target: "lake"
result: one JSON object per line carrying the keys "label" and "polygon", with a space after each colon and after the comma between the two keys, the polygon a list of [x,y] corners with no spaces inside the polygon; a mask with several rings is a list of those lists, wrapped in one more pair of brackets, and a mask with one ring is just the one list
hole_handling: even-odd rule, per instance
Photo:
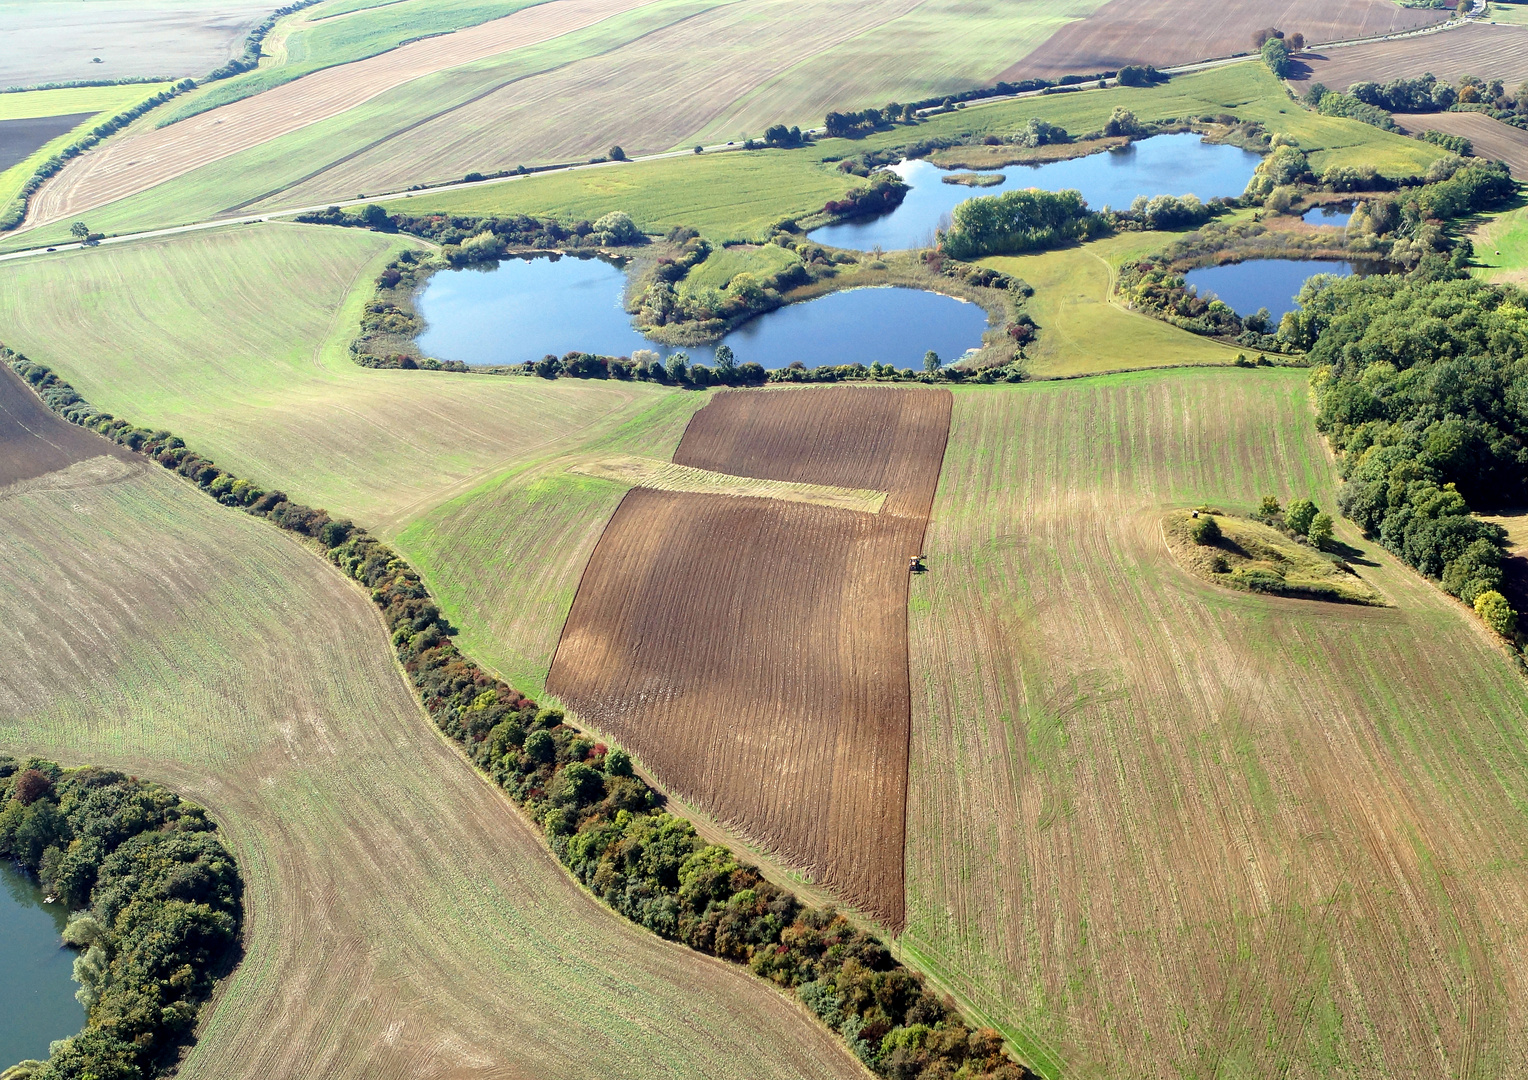
{"label": "lake", "polygon": [[1329,260],[1260,259],[1191,270],[1185,274],[1185,283],[1195,286],[1201,296],[1215,295],[1242,316],[1253,314],[1262,307],[1267,307],[1275,323],[1287,312],[1297,308],[1294,298],[1308,278],[1317,274],[1331,274],[1341,277],[1372,271],[1356,268],[1352,262]]}
{"label": "lake", "polygon": [[[682,350],[698,363],[713,363],[716,346],[670,347],[655,343],[636,331],[622,305],[626,278],[621,268],[599,258],[511,258],[486,267],[437,272],[417,299],[417,308],[428,324],[418,343],[427,356],[475,365],[512,364],[577,351],[626,357],[639,349],[650,349],[665,357]],[[930,348],[947,361],[958,359],[967,349],[980,347],[988,319],[982,307],[934,292],[902,288],[857,288],[786,306],[752,319],[724,337],[739,363],[754,362],[772,370],[799,360],[808,366],[879,362],[917,368]]]}
{"label": "lake", "polygon": [[85,1024],[85,1010],[73,997],[78,985],[71,980],[75,952],[61,945],[61,934],[68,915],[62,904],[44,905],[42,892],[35,882],[8,860],[0,860],[0,986],[4,987],[5,1008],[0,1008],[0,1071],[23,1059],[47,1059],[49,1042],[77,1033]]}
{"label": "lake", "polygon": [[1346,228],[1351,218],[1355,207],[1348,205],[1326,205],[1313,207],[1304,212],[1302,219],[1306,224]]}
{"label": "lake", "polygon": [[969,198],[1034,187],[1052,191],[1077,189],[1093,210],[1128,208],[1136,196],[1196,194],[1203,201],[1220,196],[1240,196],[1262,157],[1234,146],[1209,143],[1193,132],[1148,138],[1114,150],[1037,166],[1015,165],[1001,170],[1003,184],[978,189],[942,182],[950,172],[923,160],[906,160],[891,168],[911,187],[900,207],[890,213],[815,229],[808,235],[820,243],[855,250],[893,250],[931,246],[935,229],[947,227],[954,207]]}

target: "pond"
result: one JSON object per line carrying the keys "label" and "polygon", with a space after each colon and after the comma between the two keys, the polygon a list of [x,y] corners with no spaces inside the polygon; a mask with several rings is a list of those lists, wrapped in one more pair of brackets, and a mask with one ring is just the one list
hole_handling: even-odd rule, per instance
{"label": "pond", "polygon": [[[650,349],[665,357],[682,350],[696,362],[712,364],[716,345],[677,347],[658,345],[635,330],[622,304],[627,277],[619,267],[598,258],[510,258],[488,267],[435,273],[416,302],[428,325],[418,342],[425,355],[475,365],[512,364],[575,351],[625,357],[640,349]],[[901,288],[857,288],[786,306],[750,320],[724,337],[739,363],[754,362],[772,370],[799,360],[808,366],[881,362],[916,368],[930,348],[947,360],[958,359],[967,349],[979,347],[988,319],[982,307],[933,292]]]}
{"label": "pond", "polygon": [[46,1059],[50,1042],[77,1033],[85,1023],[85,1011],[73,996],[78,986],[72,980],[73,951],[62,946],[60,937],[68,915],[62,904],[45,905],[41,888],[11,862],[0,859],[0,985],[5,987],[5,1007],[0,1010],[0,1071],[23,1059]]}
{"label": "pond", "polygon": [[1350,205],[1324,205],[1312,207],[1303,213],[1302,219],[1305,223],[1318,226],[1325,226],[1345,228],[1348,224],[1352,216],[1354,207]]}
{"label": "pond", "polygon": [[1208,143],[1195,133],[1158,136],[1083,157],[1034,166],[1014,165],[1001,170],[1003,184],[975,189],[942,181],[950,172],[923,160],[906,160],[891,168],[911,187],[902,204],[890,213],[815,229],[809,236],[820,243],[855,250],[892,250],[931,246],[935,229],[948,226],[950,214],[957,205],[969,198],[1034,187],[1052,191],[1078,189],[1092,209],[1127,208],[1137,196],[1196,194],[1201,200],[1241,195],[1262,157],[1234,146]]}
{"label": "pond", "polygon": [[1242,316],[1253,314],[1262,307],[1267,307],[1275,323],[1287,312],[1296,309],[1294,298],[1307,279],[1317,274],[1332,274],[1340,277],[1375,272],[1372,268],[1346,261],[1283,259],[1260,259],[1191,270],[1185,274],[1185,283],[1196,287],[1200,296],[1216,296]]}

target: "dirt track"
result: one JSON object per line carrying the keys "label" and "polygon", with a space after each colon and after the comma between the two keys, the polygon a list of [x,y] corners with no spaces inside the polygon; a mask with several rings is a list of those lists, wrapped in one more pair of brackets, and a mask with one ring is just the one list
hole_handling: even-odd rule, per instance
{"label": "dirt track", "polygon": [[1393,79],[1417,77],[1428,72],[1451,82],[1469,73],[1485,79],[1501,79],[1510,89],[1528,77],[1528,27],[1482,24],[1473,24],[1438,35],[1427,35],[1303,54],[1290,82],[1298,94],[1312,82],[1320,82],[1333,90],[1346,90],[1352,83],[1363,81],[1387,82]]}
{"label": "dirt track", "polygon": [[129,461],[135,456],[102,438],[59,418],[45,407],[22,379],[0,361],[0,488],[34,478],[98,456],[108,455]]}
{"label": "dirt track", "polygon": [[663,783],[812,875],[846,901],[899,928],[904,914],[902,857],[908,741],[907,558],[919,551],[942,460],[951,402],[948,392],[911,389],[835,388],[724,393],[694,417],[674,458],[680,464],[743,476],[884,490],[890,495],[881,515],[763,499],[632,489],[607,527],[587,567],[548,678],[548,686],[587,722],[627,744]]}
{"label": "dirt track", "polygon": [[398,86],[422,76],[560,36],[646,2],[642,0],[551,0],[542,4],[472,28],[416,42],[366,60],[322,70],[266,92],[162,128],[131,135],[78,158],[41,189],[31,202],[26,228],[61,220],[143,191],[195,169],[334,116]]}
{"label": "dirt track", "polygon": [[1484,114],[1447,112],[1424,114],[1397,114],[1397,122],[1409,135],[1425,130],[1434,130],[1465,137],[1472,141],[1474,157],[1503,161],[1511,167],[1514,176],[1520,178],[1528,174],[1528,132],[1499,122]]}
{"label": "dirt track", "polygon": [[1055,78],[1068,73],[1086,74],[1134,63],[1149,63],[1163,67],[1248,51],[1252,32],[1270,26],[1302,34],[1310,42],[1333,41],[1391,33],[1435,24],[1447,18],[1447,11],[1403,8],[1389,0],[1282,0],[1271,4],[1255,0],[1190,0],[1186,3],[1172,3],[1167,0],[1113,0],[1086,18],[1067,25],[1029,56],[1002,73],[1000,79]]}

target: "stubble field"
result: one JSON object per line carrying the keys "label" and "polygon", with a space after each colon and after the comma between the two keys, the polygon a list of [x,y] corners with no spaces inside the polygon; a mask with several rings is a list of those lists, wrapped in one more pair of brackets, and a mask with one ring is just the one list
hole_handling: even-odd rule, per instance
{"label": "stubble field", "polygon": [[634,489],[625,496],[588,561],[548,678],[548,688],[592,726],[621,740],[669,788],[809,874],[844,900],[896,928],[903,918],[903,822],[907,754],[906,601],[909,557],[919,552],[942,456],[950,398],[944,391],[868,388],[724,392],[694,416],[674,457],[675,463],[732,475],[887,491],[886,506],[876,514],[766,499]]}
{"label": "stubble field", "polygon": [[1277,27],[1289,33],[1301,32],[1309,42],[1335,41],[1393,33],[1436,24],[1448,18],[1445,11],[1403,7],[1389,0],[1277,0],[1273,4],[1252,0],[1192,0],[1188,3],[1169,3],[1164,0],[1111,0],[1087,19],[1067,25],[1030,55],[1003,72],[1003,78],[1056,78],[1065,74],[1088,74],[1139,62],[1165,67],[1250,51],[1250,34],[1262,27]]}
{"label": "stubble field", "polygon": [[913,584],[910,631],[914,696],[907,863],[908,927],[900,945],[999,1024],[1047,1075],[1516,1076],[1524,1071],[1524,922],[1528,893],[1524,714],[1528,696],[1507,659],[1464,608],[1343,527],[1361,575],[1397,606],[1375,610],[1233,593],[1194,579],[1174,564],[1159,530],[1163,510],[1207,501],[1246,511],[1266,493],[1333,505],[1333,469],[1311,423],[1303,372],[1158,372],[956,394],[950,442],[928,538],[931,572]]}
{"label": "stubble field", "polygon": [[212,810],[236,852],[247,884],[246,954],[206,1017],[198,1042],[176,1072],[181,1077],[494,1076],[735,1076],[741,1071],[783,1077],[864,1076],[840,1043],[776,991],[739,970],[661,941],[617,917],[577,888],[505,797],[436,734],[404,683],[379,620],[364,593],[271,526],[223,507],[152,465],[99,456],[0,491],[0,721],[0,741],[10,753],[105,764],[164,781]]}
{"label": "stubble field", "polygon": [[1489,80],[1500,79],[1511,88],[1528,78],[1528,27],[1476,23],[1446,32],[1302,54],[1299,59],[1306,71],[1300,71],[1289,81],[1298,94],[1317,81],[1332,89],[1344,91],[1352,84],[1361,81],[1387,82],[1399,78],[1414,78],[1429,72],[1446,81],[1455,82],[1466,74]]}
{"label": "stubble field", "polygon": [[1421,114],[1400,114],[1398,124],[1409,133],[1431,130],[1462,136],[1471,140],[1473,157],[1503,161],[1510,166],[1515,177],[1528,176],[1528,132],[1500,122],[1484,114],[1464,112],[1445,112]]}

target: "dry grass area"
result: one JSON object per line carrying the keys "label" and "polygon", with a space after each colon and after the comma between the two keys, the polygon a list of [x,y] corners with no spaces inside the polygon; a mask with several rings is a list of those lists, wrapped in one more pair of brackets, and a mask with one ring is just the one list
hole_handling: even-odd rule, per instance
{"label": "dry grass area", "polygon": [[912,585],[913,739],[908,805],[908,926],[900,945],[999,1024],[1049,1076],[1522,1076],[1528,1069],[1528,731],[1528,690],[1506,656],[1464,607],[1340,524],[1356,565],[1395,607],[1324,604],[1222,590],[1180,569],[1162,542],[1161,519],[1168,507],[1205,503],[1250,510],[1266,494],[1332,504],[1334,471],[1312,423],[1303,371],[1174,371],[957,391],[948,450],[928,536],[930,572]]}
{"label": "dry grass area", "polygon": [[[1528,131],[1507,125],[1481,113],[1461,112],[1444,112],[1425,114],[1399,114],[1396,119],[1399,125],[1410,135],[1427,130],[1435,130],[1471,139],[1474,157],[1503,161],[1509,165],[1515,178],[1528,175]],[[1528,38],[1523,43],[1528,47]]]}
{"label": "dry grass area", "polygon": [[1314,81],[1342,91],[1358,81],[1375,81],[1383,83],[1397,78],[1413,78],[1429,72],[1451,83],[1468,74],[1487,79],[1500,79],[1511,88],[1528,78],[1528,27],[1474,23],[1442,33],[1305,53],[1290,82],[1296,93],[1302,93]]}
{"label": "dry grass area", "polygon": [[880,512],[886,500],[887,492],[804,483],[795,483],[726,474],[633,455],[615,455],[578,463],[571,471],[612,481],[628,486],[661,491],[771,499],[876,514]]}
{"label": "dry grass area", "polygon": [[1262,522],[1226,514],[1215,507],[1211,513],[1221,531],[1221,540],[1204,545],[1195,541],[1190,530],[1195,517],[1193,510],[1181,509],[1170,512],[1162,521],[1164,540],[1180,566],[1197,576],[1218,585],[1239,590],[1325,601],[1384,605],[1384,598],[1355,572],[1351,565],[1300,543]]}
{"label": "dry grass area", "polygon": [[472,28],[419,41],[355,63],[325,69],[256,96],[226,105],[164,128],[140,130],[77,158],[39,191],[30,204],[26,228],[71,218],[341,113],[411,80],[566,34],[646,2],[642,0],[550,0],[544,3]]}
{"label": "dry grass area", "polygon": [[1134,63],[1148,63],[1164,67],[1250,51],[1252,32],[1270,26],[1303,34],[1309,42],[1335,41],[1391,33],[1441,23],[1449,15],[1445,11],[1402,7],[1390,0],[1228,0],[1190,0],[1186,3],[1163,0],[1112,0],[1085,19],[1065,26],[1031,54],[1006,70],[1001,77],[1009,80],[1036,77],[1055,78],[1065,74],[1089,74]]}
{"label": "dry grass area", "polygon": [[164,781],[210,808],[234,848],[247,881],[247,951],[177,1075],[182,1078],[349,1077],[865,1077],[838,1040],[777,991],[738,969],[666,943],[620,919],[574,885],[500,791],[478,776],[433,728],[408,692],[372,606],[361,591],[271,526],[224,508],[155,467],[140,466],[113,484],[39,487],[0,500],[0,747],[70,762],[100,762]]}
{"label": "dry grass area", "polygon": [[629,746],[664,785],[810,875],[841,898],[895,928],[902,924],[904,801],[908,746],[906,605],[909,557],[919,552],[942,456],[950,398],[944,390],[842,388],[724,392],[693,417],[674,457],[677,464],[740,476],[799,483],[853,486],[890,492],[881,515],[774,500],[634,489],[625,496],[588,561],[548,678],[548,687],[588,723]]}

